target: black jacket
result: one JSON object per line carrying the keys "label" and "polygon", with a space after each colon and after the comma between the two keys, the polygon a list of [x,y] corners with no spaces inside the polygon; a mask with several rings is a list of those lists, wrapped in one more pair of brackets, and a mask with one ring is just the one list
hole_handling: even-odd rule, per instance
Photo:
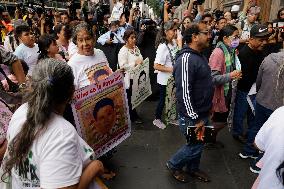
{"label": "black jacket", "polygon": [[257,76],[259,68],[261,64],[265,57],[265,55],[263,51],[255,51],[253,50],[246,44],[240,51],[238,56],[241,64],[242,76],[242,77],[238,82],[238,84],[237,89],[243,92],[244,92],[248,93],[252,86],[256,81]]}
{"label": "black jacket", "polygon": [[214,95],[213,84],[211,74],[211,70],[208,64],[207,59],[203,55],[196,51],[188,47],[184,47],[176,56],[176,63],[174,66],[174,75],[176,87],[177,108],[180,115],[189,118],[193,120],[197,120],[200,118],[204,118],[208,116],[212,103],[213,93]]}

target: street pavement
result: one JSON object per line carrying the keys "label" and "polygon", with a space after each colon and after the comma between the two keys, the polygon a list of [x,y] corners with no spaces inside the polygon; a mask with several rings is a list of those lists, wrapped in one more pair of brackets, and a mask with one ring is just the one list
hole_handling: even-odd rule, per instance
{"label": "street pavement", "polygon": [[168,159],[184,144],[185,140],[179,131],[178,126],[168,126],[164,131],[152,125],[156,104],[157,102],[147,101],[138,107],[138,113],[145,123],[141,125],[132,125],[132,132],[131,136],[117,147],[117,151],[114,156],[110,161],[110,164],[115,171],[117,175],[112,181],[106,181],[106,185],[111,189],[250,189],[257,175],[250,172],[249,168],[250,160],[239,159],[238,154],[241,150],[243,145],[233,139],[230,134],[228,128],[224,128],[218,135],[217,140],[223,143],[226,147],[217,149],[216,148],[206,149],[203,151],[200,168],[208,173],[212,181],[208,183],[202,182],[192,177],[190,182],[185,184],[177,181],[171,176],[165,165]]}

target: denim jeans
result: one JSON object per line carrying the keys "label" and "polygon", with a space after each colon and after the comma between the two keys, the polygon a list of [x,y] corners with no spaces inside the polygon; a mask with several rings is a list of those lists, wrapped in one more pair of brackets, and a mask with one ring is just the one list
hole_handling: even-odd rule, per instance
{"label": "denim jeans", "polygon": [[254,146],[254,141],[256,136],[258,132],[262,126],[268,119],[273,112],[273,111],[261,105],[256,102],[255,113],[255,121],[253,125],[254,126],[249,129],[248,128],[247,137],[247,142],[244,148],[244,152],[248,154],[254,154],[258,152],[256,148]]}
{"label": "denim jeans", "polygon": [[243,122],[245,118],[246,115],[247,117],[248,130],[250,128],[251,128],[254,123],[254,116],[251,110],[247,101],[247,97],[248,93],[247,92],[243,92],[239,90],[238,90],[236,94],[235,105],[234,111],[233,122],[232,135],[235,136],[242,136],[243,134]]}
{"label": "denim jeans", "polygon": [[[188,171],[192,172],[200,170],[199,169],[200,160],[204,145],[202,143],[198,144],[190,144],[190,142],[181,147],[171,158],[168,162],[170,168],[176,170],[180,170],[186,167]],[[180,130],[185,137],[186,137],[187,133],[187,126],[190,126],[195,125],[196,122],[188,118],[183,117],[179,117],[179,126]],[[201,119],[204,121],[205,125],[208,125],[209,121],[209,119],[207,118],[203,118],[205,119]]]}
{"label": "denim jeans", "polygon": [[166,89],[166,85],[162,85],[158,84],[159,86],[159,92],[160,92],[158,105],[157,106],[155,116],[156,119],[160,119],[162,118],[163,110],[165,105]]}

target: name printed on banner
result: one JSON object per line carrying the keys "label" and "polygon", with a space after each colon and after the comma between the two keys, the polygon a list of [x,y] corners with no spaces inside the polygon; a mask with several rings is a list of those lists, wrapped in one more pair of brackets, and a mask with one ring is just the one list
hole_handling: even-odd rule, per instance
{"label": "name printed on banner", "polygon": [[90,94],[97,92],[97,91],[102,89],[103,88],[107,87],[122,79],[122,75],[120,74],[117,75],[117,76],[108,80],[105,80],[101,82],[97,83],[95,83],[93,88],[89,89],[89,86],[84,89],[79,90],[75,96],[75,101],[80,100],[86,97]]}

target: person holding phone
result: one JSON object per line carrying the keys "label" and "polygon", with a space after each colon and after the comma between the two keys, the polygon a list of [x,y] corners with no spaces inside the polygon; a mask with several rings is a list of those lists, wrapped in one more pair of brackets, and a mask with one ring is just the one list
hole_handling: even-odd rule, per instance
{"label": "person holding phone", "polygon": [[121,30],[121,28],[119,28],[119,21],[112,21],[110,24],[110,30],[104,34],[99,37],[97,41],[99,44],[103,45],[107,44],[109,45],[115,43],[125,43],[125,40],[124,42],[123,37],[124,31]]}

